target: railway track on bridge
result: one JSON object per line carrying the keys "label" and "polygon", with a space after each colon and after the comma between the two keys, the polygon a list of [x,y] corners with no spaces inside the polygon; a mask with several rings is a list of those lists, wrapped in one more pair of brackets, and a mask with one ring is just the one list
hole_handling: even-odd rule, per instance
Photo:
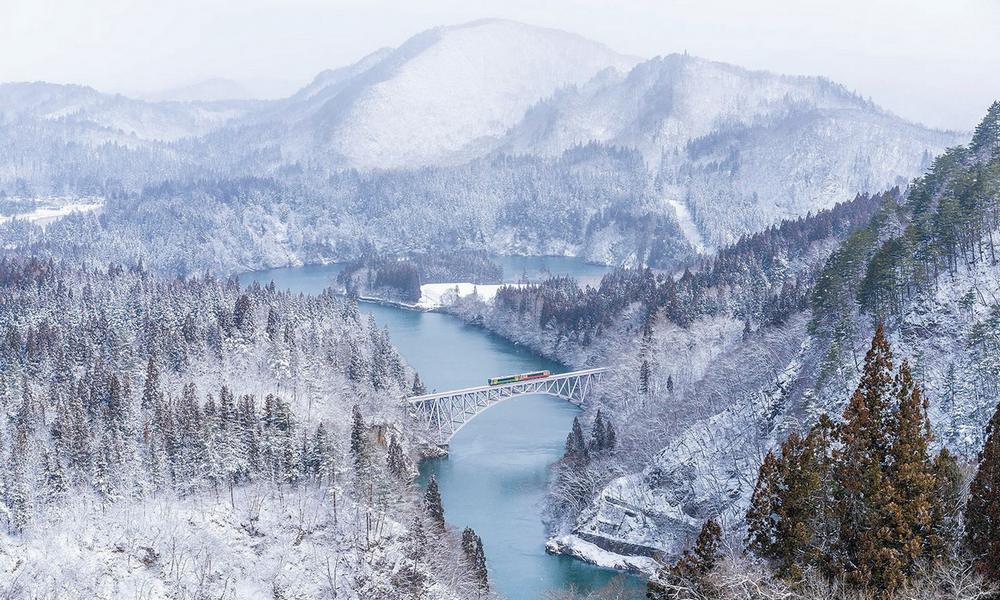
{"label": "railway track on bridge", "polygon": [[474,417],[496,404],[513,397],[541,394],[559,397],[579,405],[583,403],[590,392],[603,378],[607,368],[593,368],[552,375],[542,378],[497,385],[488,385],[410,397],[406,399],[412,416],[437,434],[439,444],[446,445],[455,434]]}

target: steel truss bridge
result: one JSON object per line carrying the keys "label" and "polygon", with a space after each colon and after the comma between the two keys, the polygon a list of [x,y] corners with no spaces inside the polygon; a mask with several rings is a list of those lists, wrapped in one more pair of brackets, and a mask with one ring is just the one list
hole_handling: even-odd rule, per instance
{"label": "steel truss bridge", "polygon": [[436,433],[438,444],[446,445],[457,432],[477,415],[496,404],[512,397],[541,394],[559,397],[579,405],[583,403],[596,384],[603,378],[606,368],[595,368],[553,375],[545,378],[492,386],[483,386],[411,397],[406,399],[413,417]]}

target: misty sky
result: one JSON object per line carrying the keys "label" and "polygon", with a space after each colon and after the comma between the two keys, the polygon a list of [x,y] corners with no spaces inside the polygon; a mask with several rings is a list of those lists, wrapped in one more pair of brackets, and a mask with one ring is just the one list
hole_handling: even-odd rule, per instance
{"label": "misty sky", "polygon": [[320,70],[342,66],[382,46],[395,46],[423,29],[488,17],[503,17],[576,32],[622,52],[645,57],[680,52],[783,73],[825,75],[907,118],[940,127],[969,129],[981,118],[990,102],[1000,97],[1000,0],[881,0],[797,1],[643,0],[637,1],[433,0],[0,0],[0,81],[40,80],[88,84],[106,92],[143,93],[181,86],[212,77],[232,78],[259,93],[282,96],[305,84]]}

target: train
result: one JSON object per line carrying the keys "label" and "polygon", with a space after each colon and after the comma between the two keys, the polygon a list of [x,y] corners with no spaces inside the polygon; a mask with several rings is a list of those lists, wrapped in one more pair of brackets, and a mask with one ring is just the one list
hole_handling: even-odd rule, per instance
{"label": "train", "polygon": [[551,374],[549,370],[543,370],[525,373],[491,378],[488,379],[488,385],[492,386],[513,383],[530,380],[548,378]]}

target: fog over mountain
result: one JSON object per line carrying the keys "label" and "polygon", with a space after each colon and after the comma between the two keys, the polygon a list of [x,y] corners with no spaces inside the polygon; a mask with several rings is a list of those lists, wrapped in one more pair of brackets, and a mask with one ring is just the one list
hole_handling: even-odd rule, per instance
{"label": "fog over mountain", "polygon": [[[855,194],[903,184],[945,148],[967,139],[967,134],[939,131],[904,121],[839,85],[821,78],[780,76],[679,54],[644,60],[619,54],[601,45],[560,31],[495,19],[433,29],[415,36],[397,48],[378,50],[352,65],[325,71],[292,96],[274,101],[143,101],[99,93],[88,87],[6,83],[0,98],[0,116],[19,129],[36,126],[58,146],[70,142],[118,154],[140,148],[153,154],[160,173],[240,175],[274,173],[293,165],[315,174],[343,170],[448,168],[503,153],[550,160],[575,147],[592,143],[640,152],[663,215],[678,222],[692,248],[712,248],[787,218],[824,208]],[[38,171],[37,160],[4,164],[0,183],[51,186],[51,177]],[[41,138],[13,145],[8,159],[25,152]],[[141,177],[129,172],[132,182],[158,180],[155,169]],[[225,92],[176,92],[176,100]],[[106,170],[88,176],[109,177]]]}

